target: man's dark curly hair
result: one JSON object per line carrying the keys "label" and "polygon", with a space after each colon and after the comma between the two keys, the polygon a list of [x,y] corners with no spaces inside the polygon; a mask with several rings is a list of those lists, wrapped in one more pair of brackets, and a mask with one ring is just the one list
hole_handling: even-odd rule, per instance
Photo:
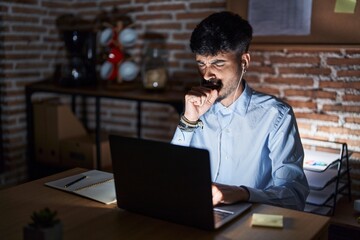
{"label": "man's dark curly hair", "polygon": [[250,43],[252,39],[252,29],[251,25],[237,14],[226,11],[225,11],[212,14],[200,22],[200,24],[196,26],[191,36],[190,43],[190,47],[193,53],[206,56],[214,56],[221,52],[235,52],[239,56],[248,51]]}

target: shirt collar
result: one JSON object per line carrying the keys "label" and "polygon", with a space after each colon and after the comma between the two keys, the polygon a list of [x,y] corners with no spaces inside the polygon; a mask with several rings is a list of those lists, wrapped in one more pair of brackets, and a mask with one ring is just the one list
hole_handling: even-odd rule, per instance
{"label": "shirt collar", "polygon": [[246,114],[250,101],[252,94],[252,90],[251,88],[243,78],[244,89],[239,98],[236,99],[235,102],[228,107],[224,107],[220,102],[215,102],[211,109],[211,110],[213,114],[217,114],[220,112],[225,115],[232,112],[236,113],[242,116]]}

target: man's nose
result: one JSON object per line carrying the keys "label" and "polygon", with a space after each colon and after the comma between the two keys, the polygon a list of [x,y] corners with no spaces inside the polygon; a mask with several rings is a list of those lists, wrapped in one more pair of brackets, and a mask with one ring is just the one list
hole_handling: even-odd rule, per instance
{"label": "man's nose", "polygon": [[212,72],[210,68],[206,68],[203,73],[203,78],[206,80],[216,79],[216,75]]}

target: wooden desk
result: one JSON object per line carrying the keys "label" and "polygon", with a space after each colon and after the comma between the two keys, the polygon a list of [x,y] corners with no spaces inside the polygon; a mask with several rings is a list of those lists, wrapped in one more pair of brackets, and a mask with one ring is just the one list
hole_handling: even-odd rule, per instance
{"label": "wooden desk", "polygon": [[[79,239],[195,239],[216,239],[220,240],[233,239],[327,239],[327,230],[330,218],[313,214],[260,204],[254,204],[252,209],[220,230],[214,231],[206,231],[159,220],[131,213],[117,208],[116,204],[106,205],[75,195],[44,186],[45,182],[82,172],[85,170],[77,168],[68,171],[0,191],[0,238],[8,240],[17,239],[22,239],[22,227],[30,221],[30,216],[33,211],[48,207],[53,210],[57,210],[64,227],[64,240]],[[252,213],[263,213],[280,214],[284,216],[284,229],[279,229],[250,226]]]}
{"label": "wooden desk", "polygon": [[360,217],[360,212],[356,212],[353,207],[354,205],[354,201],[349,201],[349,199],[344,196],[338,201],[334,214],[331,218],[329,230],[329,239],[357,239],[360,234],[360,223],[358,223],[357,218]]}
{"label": "wooden desk", "polygon": [[183,110],[183,100],[186,92],[169,89],[159,92],[152,92],[144,90],[141,86],[125,86],[122,88],[114,86],[104,85],[73,87],[64,87],[49,81],[41,81],[26,86],[26,100],[27,122],[28,144],[28,165],[30,178],[33,179],[33,167],[35,158],[34,147],[33,114],[32,98],[35,93],[55,93],[57,94],[71,96],[72,100],[72,109],[75,113],[76,97],[95,98],[95,120],[96,152],[98,169],[101,169],[101,151],[100,142],[101,120],[101,99],[114,99],[135,101],[137,104],[137,136],[141,137],[142,116],[141,115],[141,105],[143,102],[167,104],[171,106],[180,114]]}

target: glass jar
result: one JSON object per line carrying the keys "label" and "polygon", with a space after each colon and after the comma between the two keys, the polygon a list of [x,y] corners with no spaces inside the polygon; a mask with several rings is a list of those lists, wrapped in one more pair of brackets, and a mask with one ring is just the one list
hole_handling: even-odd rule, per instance
{"label": "glass jar", "polygon": [[149,48],[146,53],[142,67],[142,75],[143,85],[145,89],[152,90],[160,90],[165,88],[167,80],[167,75],[166,64],[164,60],[160,54],[160,50],[156,48]]}

